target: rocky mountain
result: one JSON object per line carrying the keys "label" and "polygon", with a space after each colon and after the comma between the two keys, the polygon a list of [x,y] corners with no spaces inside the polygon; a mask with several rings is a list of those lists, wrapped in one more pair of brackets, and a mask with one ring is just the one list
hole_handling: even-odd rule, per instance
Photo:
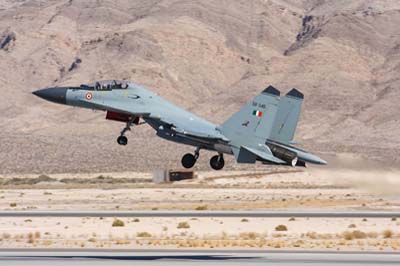
{"label": "rocky mountain", "polygon": [[[305,102],[296,137],[303,147],[323,155],[343,152],[356,153],[371,159],[399,162],[400,148],[400,27],[400,2],[389,0],[192,0],[1,0],[0,5],[0,112],[0,173],[24,173],[147,170],[166,167],[179,167],[181,155],[193,148],[165,142],[157,138],[152,130],[145,126],[136,128],[128,135],[130,142],[127,147],[119,147],[115,140],[124,124],[104,120],[105,113],[70,108],[45,102],[31,95],[32,90],[49,86],[81,84],[103,79],[126,79],[148,87],[168,99],[216,123],[220,123],[271,83],[284,93],[295,86],[305,94]],[[198,168],[207,168],[209,153],[203,152]],[[238,167],[229,163],[227,169]]]}

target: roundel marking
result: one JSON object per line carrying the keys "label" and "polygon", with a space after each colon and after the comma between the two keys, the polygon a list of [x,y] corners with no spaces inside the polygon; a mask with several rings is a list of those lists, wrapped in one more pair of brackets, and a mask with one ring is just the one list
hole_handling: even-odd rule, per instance
{"label": "roundel marking", "polygon": [[88,92],[88,94],[87,92],[85,96],[86,100],[91,100],[92,98],[93,97],[91,92]]}

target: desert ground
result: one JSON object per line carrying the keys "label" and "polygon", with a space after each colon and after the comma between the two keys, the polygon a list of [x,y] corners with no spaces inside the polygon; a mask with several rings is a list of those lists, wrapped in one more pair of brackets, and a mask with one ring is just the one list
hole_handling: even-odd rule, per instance
{"label": "desert ground", "polygon": [[266,172],[230,172],[198,172],[196,179],[164,184],[154,184],[150,173],[116,173],[114,177],[112,173],[100,174],[96,177],[79,177],[75,176],[68,178],[66,174],[49,176],[43,181],[44,177],[6,178],[1,179],[4,184],[0,192],[0,208],[4,210],[159,210],[228,210],[279,209],[302,210],[306,209],[349,210],[377,210],[396,211],[400,208],[399,173],[395,171],[389,172],[357,172],[350,170],[340,170],[309,169],[281,172],[277,170]]}
{"label": "desert ground", "polygon": [[[383,172],[315,168],[284,170],[278,168],[270,171],[248,171],[196,172],[196,179],[163,184],[152,184],[152,173],[128,172],[123,173],[79,174],[57,174],[46,176],[3,177],[2,182],[6,184],[0,191],[0,209],[5,210],[191,210],[200,212],[206,210],[235,210],[362,211],[396,211],[400,209],[399,172],[394,170]],[[246,217],[240,218],[101,218],[49,218],[0,218],[0,246],[6,248],[16,247],[113,248],[239,248],[317,250],[355,250],[396,252],[400,247],[400,217],[382,218],[253,218]]]}
{"label": "desert ground", "polygon": [[61,248],[116,248],[127,249],[150,248],[220,248],[295,249],[299,250],[386,251],[398,252],[400,248],[400,220],[395,218],[381,219],[368,219],[362,218],[356,219],[288,218],[195,218],[105,218],[48,218],[44,219],[36,218],[16,218],[9,220],[1,219],[0,224],[3,231],[0,235],[0,248],[38,248],[42,247]]}

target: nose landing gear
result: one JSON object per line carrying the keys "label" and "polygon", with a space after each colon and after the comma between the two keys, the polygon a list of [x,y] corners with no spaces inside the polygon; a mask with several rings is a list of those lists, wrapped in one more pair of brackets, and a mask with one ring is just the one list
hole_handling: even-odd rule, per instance
{"label": "nose landing gear", "polygon": [[133,124],[138,119],[135,117],[132,118],[132,119],[128,121],[125,128],[124,127],[120,134],[120,135],[117,139],[117,143],[124,146],[128,144],[128,138],[124,135],[126,132],[131,130],[132,123]]}
{"label": "nose landing gear", "polygon": [[122,136],[122,135],[117,138],[117,143],[120,145],[127,145],[128,141],[127,137],[126,136]]}

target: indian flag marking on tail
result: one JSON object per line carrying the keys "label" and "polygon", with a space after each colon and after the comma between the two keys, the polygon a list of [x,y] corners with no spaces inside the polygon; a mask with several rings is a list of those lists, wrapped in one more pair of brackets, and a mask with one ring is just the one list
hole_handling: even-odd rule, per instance
{"label": "indian flag marking on tail", "polygon": [[262,117],[263,113],[261,111],[255,110],[253,111],[253,115],[258,117]]}

